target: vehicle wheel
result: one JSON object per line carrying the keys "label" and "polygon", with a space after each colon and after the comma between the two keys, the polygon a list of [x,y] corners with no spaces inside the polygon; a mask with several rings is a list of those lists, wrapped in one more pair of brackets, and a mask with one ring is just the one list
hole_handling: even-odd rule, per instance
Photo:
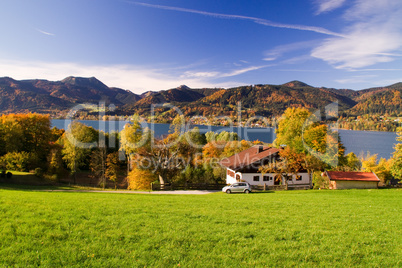
{"label": "vehicle wheel", "polygon": [[246,189],[244,192],[244,193],[249,194],[250,192],[250,190]]}
{"label": "vehicle wheel", "polygon": [[226,190],[226,193],[229,194],[231,193],[231,190],[227,189],[229,190]]}

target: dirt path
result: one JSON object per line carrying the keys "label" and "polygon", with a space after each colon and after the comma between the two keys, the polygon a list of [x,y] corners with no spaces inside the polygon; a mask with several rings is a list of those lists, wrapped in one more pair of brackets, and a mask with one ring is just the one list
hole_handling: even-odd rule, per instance
{"label": "dirt path", "polygon": [[169,194],[190,195],[200,195],[213,193],[220,192],[220,190],[185,190],[163,191],[132,191],[124,190],[126,191],[118,190],[38,190],[36,191],[53,192],[75,192],[96,193],[112,193],[139,194]]}

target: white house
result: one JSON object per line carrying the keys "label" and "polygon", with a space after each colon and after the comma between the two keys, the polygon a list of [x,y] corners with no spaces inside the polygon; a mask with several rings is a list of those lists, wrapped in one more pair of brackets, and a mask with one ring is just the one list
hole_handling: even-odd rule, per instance
{"label": "white house", "polygon": [[[243,181],[247,182],[251,185],[269,186],[280,185],[282,180],[282,178],[277,173],[262,173],[258,171],[261,166],[270,164],[274,164],[279,161],[281,161],[279,154],[280,149],[259,145],[252,147],[230,157],[221,160],[220,164],[227,169],[226,176],[226,183],[231,184],[235,182]],[[296,175],[290,174],[288,176],[288,183],[289,187],[296,186],[312,186],[311,176],[307,172],[301,172]]]}

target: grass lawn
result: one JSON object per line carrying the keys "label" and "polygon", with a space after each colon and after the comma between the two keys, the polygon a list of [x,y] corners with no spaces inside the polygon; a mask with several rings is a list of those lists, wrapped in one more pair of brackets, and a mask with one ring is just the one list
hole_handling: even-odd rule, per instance
{"label": "grass lawn", "polygon": [[165,267],[280,266],[395,267],[402,267],[402,190],[393,189],[389,190],[289,191],[248,194],[169,195],[113,194],[103,193],[39,192],[32,189],[0,189],[0,266],[14,266],[18,267],[35,266],[55,267],[66,266],[84,267],[91,266],[114,267],[134,267],[138,266]]}

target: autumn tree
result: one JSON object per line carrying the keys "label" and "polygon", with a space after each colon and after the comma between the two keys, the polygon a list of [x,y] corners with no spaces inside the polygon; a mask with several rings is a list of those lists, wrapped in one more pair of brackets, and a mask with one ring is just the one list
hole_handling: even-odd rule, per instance
{"label": "autumn tree", "polygon": [[267,165],[260,167],[259,171],[263,173],[273,173],[277,174],[275,179],[277,180],[281,179],[287,190],[288,186],[288,180],[292,180],[291,179],[293,175],[297,176],[299,172],[306,168],[306,155],[302,152],[297,152],[295,148],[290,147],[286,147],[278,153],[280,158]]}
{"label": "autumn tree", "polygon": [[90,160],[90,169],[92,173],[92,176],[96,179],[98,179],[98,185],[102,187],[103,188],[105,188],[106,184],[106,161],[107,155],[106,148],[104,147],[99,147],[92,151],[92,152]]}
{"label": "autumn tree", "polygon": [[253,146],[253,143],[249,141],[243,140],[239,141],[231,141],[227,142],[224,148],[223,153],[222,155],[225,157],[229,157],[247,149]]}
{"label": "autumn tree", "polygon": [[362,165],[362,166],[361,170],[364,172],[375,172],[377,167],[377,154],[371,155],[368,153],[366,157],[361,161]]}
{"label": "autumn tree", "polygon": [[136,166],[129,172],[128,178],[127,176],[128,185],[128,189],[131,190],[151,190],[151,183],[157,180],[157,178],[156,174],[151,171],[147,169],[142,169]]}
{"label": "autumn tree", "polygon": [[23,150],[35,154],[40,160],[45,160],[50,150],[50,144],[49,144],[52,132],[50,126],[50,121],[49,116],[45,115],[34,114],[30,113],[17,116],[17,121],[23,130]]}
{"label": "autumn tree", "polygon": [[130,170],[130,168],[132,157],[143,144],[148,141],[142,139],[147,136],[144,136],[143,130],[139,121],[140,120],[138,115],[135,115],[130,123],[126,124],[123,129],[120,133],[120,147],[124,152],[126,156],[127,164],[127,175]]}
{"label": "autumn tree", "polygon": [[357,156],[352,152],[350,152],[350,153],[346,155],[346,160],[347,164],[346,165],[349,169],[351,171],[356,171],[360,170],[361,166],[361,162]]}
{"label": "autumn tree", "polygon": [[292,148],[298,152],[304,152],[304,148],[302,139],[302,135],[303,127],[307,120],[312,115],[307,109],[303,108],[287,108],[284,113],[281,120],[279,122],[278,127],[276,131],[276,138],[273,144],[277,147],[282,146],[287,146]]}
{"label": "autumn tree", "polygon": [[274,142],[274,146],[283,146],[292,148],[295,152],[300,153],[310,154],[327,164],[331,167],[335,167],[339,165],[345,165],[344,155],[345,149],[337,132],[331,130],[328,126],[317,122],[317,118],[306,109],[302,108],[288,108],[285,112],[282,119],[279,121],[278,128],[276,131],[277,137]]}
{"label": "autumn tree", "polygon": [[49,154],[47,159],[48,165],[48,173],[51,174],[57,178],[58,174],[59,176],[63,170],[62,147],[59,143],[55,143],[52,147]]}
{"label": "autumn tree", "polygon": [[142,147],[138,152],[138,157],[136,165],[139,167],[147,166],[149,170],[151,170],[158,175],[159,180],[160,184],[170,183],[180,170],[184,168],[185,164],[184,160],[179,155],[181,151],[180,143],[172,147],[172,141],[178,138],[173,134],[169,134],[166,138],[162,139],[155,139],[152,147]]}
{"label": "autumn tree", "polygon": [[378,178],[385,184],[387,184],[389,180],[393,179],[392,178],[392,171],[391,171],[393,163],[394,163],[392,158],[387,160],[385,158],[381,158],[376,168],[375,172]]}
{"label": "autumn tree", "polygon": [[24,131],[22,127],[16,119],[20,116],[13,114],[8,115],[2,115],[0,118],[0,139],[1,137],[0,144],[0,155],[2,155],[11,152],[15,152],[28,151],[23,149],[24,139]]}
{"label": "autumn tree", "polygon": [[397,179],[398,179],[402,180],[402,134],[402,128],[398,128],[398,132],[397,133],[398,135],[396,140],[400,143],[398,143],[394,146],[395,150],[393,154],[393,163],[391,169],[391,174]]}
{"label": "autumn tree", "polygon": [[108,179],[114,183],[115,189],[117,188],[117,181],[119,169],[119,157],[118,152],[114,152],[107,155],[106,164],[106,175],[107,179]]}

